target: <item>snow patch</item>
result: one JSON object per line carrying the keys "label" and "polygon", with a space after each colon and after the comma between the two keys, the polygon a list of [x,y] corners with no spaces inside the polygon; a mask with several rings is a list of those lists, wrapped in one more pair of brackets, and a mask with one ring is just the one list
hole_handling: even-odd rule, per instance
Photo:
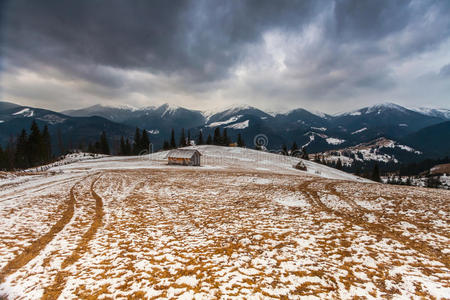
{"label": "snow patch", "polygon": [[363,127],[365,128],[362,128],[351,133],[352,135],[360,133],[367,130],[367,127]]}
{"label": "snow patch", "polygon": [[238,129],[244,129],[248,127],[249,127],[249,120],[248,120],[241,122],[226,126],[225,128]]}

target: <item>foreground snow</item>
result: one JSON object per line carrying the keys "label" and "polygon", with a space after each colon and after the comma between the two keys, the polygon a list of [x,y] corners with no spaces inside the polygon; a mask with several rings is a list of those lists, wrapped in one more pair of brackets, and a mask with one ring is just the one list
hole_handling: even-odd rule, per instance
{"label": "foreground snow", "polygon": [[307,173],[292,168],[297,159],[243,149],[205,146],[199,148],[203,155],[203,167],[170,167],[165,164],[165,152],[149,156],[124,158],[111,157],[77,162],[54,167],[47,172],[24,176],[1,176],[0,185],[0,294],[10,298],[35,299],[43,297],[48,299],[117,298],[162,298],[207,299],[216,297],[237,298],[368,298],[447,297],[450,293],[449,282],[449,211],[450,191],[394,186],[363,182],[359,178],[307,161]]}

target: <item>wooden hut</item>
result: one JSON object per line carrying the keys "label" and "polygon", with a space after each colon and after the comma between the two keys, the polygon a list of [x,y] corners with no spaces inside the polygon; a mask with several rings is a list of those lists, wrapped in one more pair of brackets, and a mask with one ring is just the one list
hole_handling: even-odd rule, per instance
{"label": "wooden hut", "polygon": [[168,159],[168,164],[171,165],[175,165],[196,166],[200,166],[200,158],[201,154],[198,150],[192,149],[176,149],[170,151],[167,157]]}

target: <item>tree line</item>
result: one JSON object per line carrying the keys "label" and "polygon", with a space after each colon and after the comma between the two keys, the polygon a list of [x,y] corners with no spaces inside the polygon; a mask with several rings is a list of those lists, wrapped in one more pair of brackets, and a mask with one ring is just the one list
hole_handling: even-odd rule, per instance
{"label": "tree line", "polygon": [[179,137],[178,144],[176,141],[175,131],[173,128],[171,131],[171,135],[169,140],[164,140],[163,145],[163,150],[167,150],[174,149],[178,147],[185,147],[191,145],[191,141],[194,141],[195,145],[208,145],[229,146],[233,144],[239,147],[245,147],[245,143],[243,138],[240,132],[237,136],[235,144],[229,135],[226,128],[222,132],[220,127],[216,127],[213,133],[213,136],[210,134],[205,138],[202,130],[199,131],[196,139],[192,139],[190,130],[187,130],[187,134],[184,128],[182,128]]}
{"label": "tree line", "polygon": [[5,170],[23,169],[30,168],[51,162],[53,158],[51,144],[51,140],[47,124],[41,131],[36,122],[33,121],[30,128],[30,132],[28,132],[23,128],[15,140],[11,139],[4,150],[0,145],[0,169]]}

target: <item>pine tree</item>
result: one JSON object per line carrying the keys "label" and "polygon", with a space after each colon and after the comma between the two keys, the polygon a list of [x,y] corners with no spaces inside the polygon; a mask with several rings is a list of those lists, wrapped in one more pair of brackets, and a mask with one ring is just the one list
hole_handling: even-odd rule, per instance
{"label": "pine tree", "polygon": [[28,139],[27,154],[29,162],[29,166],[36,166],[40,164],[42,164],[43,160],[42,145],[42,136],[36,121],[33,120],[31,127],[31,131],[30,135]]}
{"label": "pine tree", "polygon": [[130,142],[128,138],[127,138],[125,142],[125,155],[129,156],[130,155],[132,154],[132,147]]}
{"label": "pine tree", "polygon": [[187,135],[187,145],[190,146],[191,144],[191,137],[190,130],[188,130]]}
{"label": "pine tree", "polygon": [[15,156],[15,161],[14,163],[15,167],[20,168],[27,168],[29,165],[29,160],[27,146],[28,148],[28,139],[27,134],[25,129],[22,129],[21,133],[20,134],[17,139],[16,145]]}
{"label": "pine tree", "polygon": [[292,146],[291,149],[291,155],[295,156],[297,154],[296,152],[298,151],[298,147],[295,141],[294,141]]}
{"label": "pine tree", "polygon": [[179,144],[179,147],[185,147],[186,145],[186,141],[185,132],[184,128],[182,128],[181,133]]}
{"label": "pine tree", "polygon": [[240,147],[245,147],[245,143],[242,137],[241,133],[238,133],[237,142],[237,146]]}
{"label": "pine tree", "polygon": [[213,144],[213,140],[210,133],[209,135],[208,133],[208,135],[207,139],[206,144],[209,145]]}
{"label": "pine tree", "polygon": [[7,160],[8,162],[7,156],[7,152],[3,150],[3,149],[0,144],[0,170],[7,170]]}
{"label": "pine tree", "polygon": [[222,143],[222,139],[221,132],[219,127],[216,127],[214,131],[213,142],[214,145],[221,145]]}
{"label": "pine tree", "polygon": [[282,146],[282,155],[288,155],[288,150],[286,145],[284,143]]}
{"label": "pine tree", "polygon": [[100,150],[101,152],[99,153],[108,155],[110,154],[110,150],[107,138],[106,133],[107,132],[103,131],[100,137]]}
{"label": "pine tree", "polygon": [[197,142],[198,145],[203,145],[204,143],[203,138],[203,134],[201,129],[199,132],[199,134]]}
{"label": "pine tree", "polygon": [[223,131],[222,141],[222,145],[225,146],[229,146],[231,142],[231,140],[228,136],[227,132],[227,128],[226,127]]}
{"label": "pine tree", "polygon": [[122,136],[121,135],[120,144],[119,155],[124,156],[126,155],[126,150],[124,137]]}
{"label": "pine tree", "polygon": [[168,141],[165,140],[163,143],[163,150],[169,150],[170,149],[170,145]]}
{"label": "pine tree", "polygon": [[140,153],[142,149],[141,148],[141,134],[139,128],[136,128],[134,137],[133,152],[136,155]]}
{"label": "pine tree", "polygon": [[302,159],[309,160],[309,157],[307,152],[306,147],[302,147]]}
{"label": "pine tree", "polygon": [[47,125],[45,125],[44,128],[42,135],[42,137],[43,157],[45,162],[49,162],[51,160],[52,154],[51,143],[51,139]]}
{"label": "pine tree", "polygon": [[337,161],[335,168],[339,170],[342,170],[343,167],[341,159],[339,158]]}
{"label": "pine tree", "polygon": [[170,146],[172,149],[176,148],[175,135],[174,129],[172,127],[171,136]]}
{"label": "pine tree", "polygon": [[371,179],[372,180],[377,182],[381,182],[381,180],[379,168],[378,164],[375,164],[372,172]]}
{"label": "pine tree", "polygon": [[144,151],[149,151],[150,140],[148,134],[147,130],[143,129],[142,131],[141,140],[140,152]]}

